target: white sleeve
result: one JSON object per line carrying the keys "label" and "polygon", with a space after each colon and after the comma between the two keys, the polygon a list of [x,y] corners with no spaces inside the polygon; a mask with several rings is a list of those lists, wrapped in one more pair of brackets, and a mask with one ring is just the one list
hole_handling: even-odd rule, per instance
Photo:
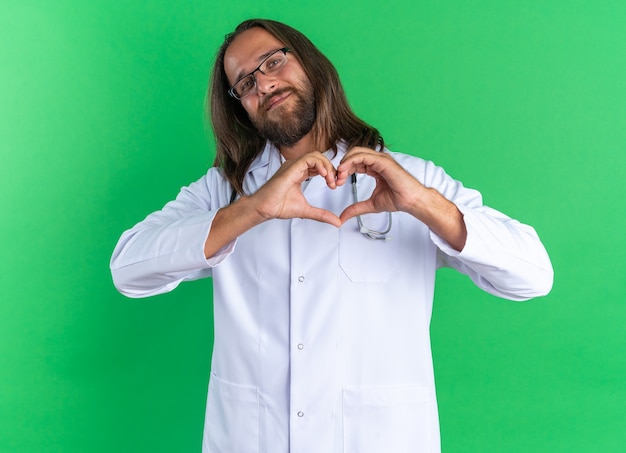
{"label": "white sleeve", "polygon": [[465,188],[462,183],[451,178],[440,168],[429,162],[425,162],[423,168],[415,175],[428,187],[434,188],[456,205],[463,215],[467,231],[466,245],[460,253],[431,231],[431,239],[438,248],[438,266],[448,266],[468,275],[477,286],[494,295],[512,300],[524,300],[545,295],[551,290],[553,282],[553,269],[547,253],[535,230],[530,226],[521,223],[492,208],[483,205],[481,194],[476,190]]}
{"label": "white sleeve", "polygon": [[440,250],[438,264],[454,268],[467,275],[482,289],[494,295],[512,300],[524,300],[548,294],[551,289],[553,281],[553,269],[545,249],[533,228],[510,218],[499,212],[487,207],[473,208],[458,204],[459,209],[463,215],[467,230],[467,240],[462,252],[457,252],[442,239],[431,231],[431,238]]}
{"label": "white sleeve", "polygon": [[234,249],[236,241],[229,243],[208,260],[204,255],[204,245],[217,210],[228,203],[229,185],[216,176],[216,169],[211,169],[203,178],[187,187],[182,188],[175,200],[166,204],[162,210],[152,213],[141,222],[123,233],[114,250],[110,264],[114,284],[121,293],[129,297],[146,297],[171,291],[183,281],[211,276],[211,269],[225,259]]}

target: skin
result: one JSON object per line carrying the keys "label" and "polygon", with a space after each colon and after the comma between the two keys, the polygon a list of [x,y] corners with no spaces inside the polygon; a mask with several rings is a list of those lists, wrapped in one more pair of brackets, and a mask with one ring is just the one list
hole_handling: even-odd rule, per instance
{"label": "skin", "polygon": [[[219,210],[214,219],[204,249],[207,259],[212,256],[221,248],[255,226],[270,219],[306,218],[327,223],[339,227],[351,218],[368,213],[401,211],[409,213],[421,221],[458,251],[462,250],[466,241],[467,233],[462,214],[458,208],[435,190],[424,186],[398,164],[387,154],[360,147],[353,148],[346,154],[337,168],[323,155],[309,133],[291,147],[282,146],[280,150],[286,161],[272,178],[253,195],[242,197],[230,205]],[[255,72],[257,90],[240,101],[250,117],[265,115],[277,121],[291,113],[296,99],[293,92],[287,91],[277,96],[272,94],[285,88],[301,89],[308,80],[299,62],[293,57],[279,73],[268,76]],[[339,216],[329,211],[309,205],[301,191],[301,183],[310,177],[319,175],[324,178],[329,188],[334,189],[347,183],[353,173],[368,174],[376,179],[377,185],[370,198],[347,207]],[[231,43],[224,56],[224,69],[231,85],[242,75],[249,73],[257,67],[263,55],[285,45],[262,28],[253,28],[242,33]]]}

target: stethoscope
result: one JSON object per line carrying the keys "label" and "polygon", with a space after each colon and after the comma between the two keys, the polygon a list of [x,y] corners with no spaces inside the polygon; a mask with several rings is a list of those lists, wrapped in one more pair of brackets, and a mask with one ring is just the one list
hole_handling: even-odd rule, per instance
{"label": "stethoscope", "polygon": [[[360,233],[367,237],[371,239],[378,240],[391,240],[391,236],[388,235],[391,230],[392,226],[392,216],[391,212],[388,212],[388,223],[386,228],[382,231],[373,230],[368,228],[364,226],[361,216],[357,215],[356,217]],[[351,177],[351,181],[353,197],[355,204],[359,201],[358,197],[357,188],[357,178],[355,172]]]}

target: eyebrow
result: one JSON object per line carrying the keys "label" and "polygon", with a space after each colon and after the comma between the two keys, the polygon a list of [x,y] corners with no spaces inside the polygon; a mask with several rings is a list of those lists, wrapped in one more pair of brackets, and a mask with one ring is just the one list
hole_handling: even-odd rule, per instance
{"label": "eyebrow", "polygon": [[[259,56],[258,56],[256,61],[260,64],[263,60],[267,58],[272,54],[281,49],[282,48],[278,48],[269,51]],[[242,79],[242,78],[247,75],[251,73],[250,72],[246,72],[242,69],[238,74],[235,80],[235,83]]]}

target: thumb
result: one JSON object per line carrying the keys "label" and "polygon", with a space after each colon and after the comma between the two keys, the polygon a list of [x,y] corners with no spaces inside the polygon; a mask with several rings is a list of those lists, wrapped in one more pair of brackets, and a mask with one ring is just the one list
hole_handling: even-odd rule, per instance
{"label": "thumb", "polygon": [[340,227],[342,224],[342,222],[338,216],[331,212],[321,208],[311,207],[303,213],[303,218],[307,218],[313,220],[319,221],[325,223],[327,223],[336,227]]}
{"label": "thumb", "polygon": [[348,220],[354,217],[365,214],[373,212],[370,208],[370,203],[367,201],[362,201],[353,204],[349,206],[340,214],[339,218],[342,224],[343,224]]}

